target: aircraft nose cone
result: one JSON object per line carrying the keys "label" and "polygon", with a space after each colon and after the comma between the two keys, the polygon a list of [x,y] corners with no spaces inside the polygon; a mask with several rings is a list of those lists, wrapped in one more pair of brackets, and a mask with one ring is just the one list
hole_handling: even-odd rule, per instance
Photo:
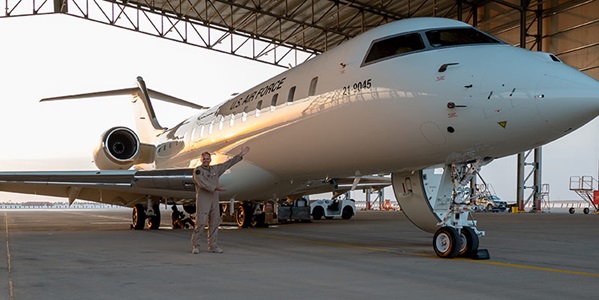
{"label": "aircraft nose cone", "polygon": [[565,133],[572,131],[582,126],[599,115],[599,82],[584,74],[574,70],[566,72],[561,71],[558,75],[547,75],[535,96],[539,113],[545,122],[555,130]]}

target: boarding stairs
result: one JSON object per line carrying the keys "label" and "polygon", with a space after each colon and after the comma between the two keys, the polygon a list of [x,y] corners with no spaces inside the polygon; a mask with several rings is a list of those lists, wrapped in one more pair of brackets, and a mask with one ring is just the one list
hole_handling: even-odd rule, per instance
{"label": "boarding stairs", "polygon": [[570,176],[570,190],[575,192],[584,200],[588,203],[595,209],[595,213],[599,212],[599,181],[591,176]]}
{"label": "boarding stairs", "polygon": [[550,185],[548,184],[542,184],[541,186],[541,190],[540,195],[542,211],[546,212],[550,212],[550,206],[551,208],[550,199],[549,193],[550,191]]}

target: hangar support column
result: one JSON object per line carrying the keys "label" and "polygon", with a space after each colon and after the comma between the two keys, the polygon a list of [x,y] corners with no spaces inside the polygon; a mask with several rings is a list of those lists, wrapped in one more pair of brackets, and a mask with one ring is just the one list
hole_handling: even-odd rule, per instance
{"label": "hangar support column", "polygon": [[54,13],[66,13],[68,10],[68,4],[67,0],[54,0]]}
{"label": "hangar support column", "polygon": [[[542,147],[537,148],[524,152],[518,153],[517,166],[517,193],[516,198],[519,211],[524,211],[526,205],[531,200],[533,200],[531,212],[540,212],[542,196],[541,190],[542,182]],[[542,26],[543,8],[542,3],[537,4],[537,8],[534,12],[534,18],[531,22],[537,21],[536,34],[529,34],[527,25],[530,0],[521,0],[520,15],[520,47],[527,49],[527,44],[526,37],[534,37],[533,48],[536,44],[536,51],[542,51]],[[529,155],[534,151],[533,162],[527,162]],[[526,176],[525,171],[526,165],[533,168]],[[531,189],[529,196],[525,197],[525,189]],[[532,175],[532,185],[527,186],[526,183],[531,181]]]}

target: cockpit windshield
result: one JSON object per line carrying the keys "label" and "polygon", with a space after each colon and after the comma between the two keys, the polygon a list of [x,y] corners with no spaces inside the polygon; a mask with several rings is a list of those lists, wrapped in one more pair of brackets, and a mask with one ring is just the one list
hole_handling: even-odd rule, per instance
{"label": "cockpit windshield", "polygon": [[364,62],[366,64],[371,62],[380,60],[401,55],[406,53],[424,49],[425,45],[421,38],[420,34],[416,33],[411,33],[392,37],[377,41],[373,43]]}
{"label": "cockpit windshield", "polygon": [[477,44],[501,44],[501,41],[474,28],[445,28],[426,31],[415,32],[382,38],[373,42],[363,62],[363,66],[396,57],[412,53],[436,49],[436,48],[453,46]]}
{"label": "cockpit windshield", "polygon": [[502,42],[473,28],[452,28],[450,29],[443,29],[427,31],[426,36],[431,46],[436,48],[440,47],[473,44],[501,43]]}

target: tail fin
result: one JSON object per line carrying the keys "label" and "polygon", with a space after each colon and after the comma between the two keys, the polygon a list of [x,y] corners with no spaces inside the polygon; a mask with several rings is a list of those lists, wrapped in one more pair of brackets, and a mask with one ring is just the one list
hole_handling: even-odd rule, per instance
{"label": "tail fin", "polygon": [[96,92],[54,97],[41,99],[40,102],[60,100],[64,100],[101,97],[123,95],[132,95],[132,101],[136,108],[136,113],[135,117],[136,123],[136,131],[142,143],[152,142],[156,136],[168,129],[161,126],[158,121],[151,102],[150,97],[167,102],[180,105],[198,109],[207,109],[208,107],[201,106],[175,97],[146,88],[143,78],[140,75],[137,79],[138,88],[130,88],[114,90]]}

